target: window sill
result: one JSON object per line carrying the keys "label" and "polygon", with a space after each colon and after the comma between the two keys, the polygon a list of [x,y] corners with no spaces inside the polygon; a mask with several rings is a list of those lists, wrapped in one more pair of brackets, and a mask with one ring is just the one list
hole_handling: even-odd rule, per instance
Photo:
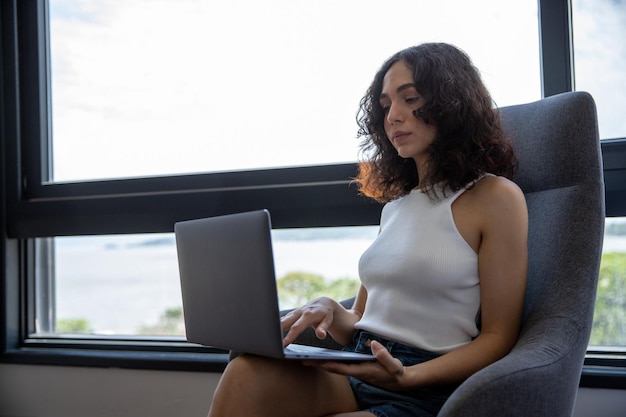
{"label": "window sill", "polygon": [[154,346],[145,350],[130,350],[129,346],[117,345],[86,348],[70,347],[65,348],[53,347],[24,347],[5,351],[0,357],[0,362],[5,363],[41,365],[97,367],[110,367],[132,369],[166,370],[179,371],[222,372],[228,361],[228,352],[211,349],[207,349],[203,352],[201,348],[166,350],[162,347],[160,349]]}
{"label": "window sill", "polygon": [[594,366],[584,365],[579,386],[586,388],[594,388],[615,389],[626,390],[626,367],[600,366]]}
{"label": "window sill", "polygon": [[583,368],[580,384],[581,387],[590,388],[626,389],[626,351],[621,350],[617,351],[613,348],[605,348],[593,347],[593,350],[588,351]]}

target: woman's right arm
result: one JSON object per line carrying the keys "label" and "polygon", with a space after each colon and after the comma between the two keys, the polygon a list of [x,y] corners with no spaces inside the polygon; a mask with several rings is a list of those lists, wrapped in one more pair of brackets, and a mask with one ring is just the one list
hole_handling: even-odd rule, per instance
{"label": "woman's right arm", "polygon": [[347,310],[338,302],[330,298],[326,297],[317,298],[284,316],[281,321],[283,329],[289,329],[284,338],[284,345],[286,346],[293,342],[303,331],[309,327],[314,327],[317,338],[324,339],[329,333],[337,343],[346,345],[351,342],[354,331],[354,326],[361,318],[364,311],[367,298],[367,290],[361,285],[352,308]]}

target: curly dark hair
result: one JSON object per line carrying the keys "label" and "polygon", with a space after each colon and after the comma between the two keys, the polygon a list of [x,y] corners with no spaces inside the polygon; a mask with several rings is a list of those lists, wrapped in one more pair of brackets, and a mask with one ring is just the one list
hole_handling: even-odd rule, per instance
{"label": "curly dark hair", "polygon": [[[432,184],[444,184],[444,190],[457,191],[484,173],[490,173],[511,178],[517,165],[511,144],[505,136],[500,123],[499,114],[476,68],[467,54],[456,47],[445,43],[427,43],[402,50],[388,59],[377,73],[365,96],[361,100],[357,120],[359,127],[358,135],[363,138],[361,145],[361,160],[356,181],[362,194],[384,203],[403,196],[421,183],[429,185],[423,190],[432,196],[436,195]],[[437,134],[428,151],[429,157],[428,173],[425,178],[419,178],[414,160],[400,157],[386,135],[384,128],[385,112],[379,102],[384,77],[393,64],[402,60],[412,69],[415,87],[425,100],[425,104],[418,110],[417,117],[437,127]]]}

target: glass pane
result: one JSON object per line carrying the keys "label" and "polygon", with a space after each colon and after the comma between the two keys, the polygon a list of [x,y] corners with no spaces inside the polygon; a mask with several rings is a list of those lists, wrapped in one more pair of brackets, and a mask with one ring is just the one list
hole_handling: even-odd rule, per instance
{"label": "glass pane", "polygon": [[[53,119],[53,181],[63,181],[324,164],[356,161],[358,144],[355,117],[358,103],[382,61],[401,48],[426,41],[446,41],[466,50],[481,70],[498,106],[540,99],[537,0],[503,2],[498,0],[427,2],[408,0],[309,1],[279,0],[226,2],[190,0],[164,1],[50,0],[50,34]],[[414,15],[406,24],[398,19]]]}
{"label": "glass pane", "polygon": [[611,0],[572,0],[573,31],[575,67],[575,86],[577,91],[588,91],[594,96],[598,110],[600,137],[605,139],[626,137],[626,119],[623,114],[623,110],[626,106],[626,44],[626,2]]}
{"label": "glass pane", "polygon": [[184,334],[181,311],[181,298],[174,238],[171,234],[76,237],[54,237],[54,278],[56,291],[51,307],[55,312],[56,324],[52,329],[38,329],[42,331],[55,331],[59,333],[81,333],[107,335],[160,333],[171,334]]}
{"label": "glass pane", "polygon": [[[37,331],[71,334],[124,335],[183,335],[182,305],[174,236],[169,234],[79,237],[62,237],[38,240],[51,242],[52,266],[49,271],[41,270],[39,279],[38,294]],[[279,230],[273,231],[273,245],[281,309],[294,307],[320,295],[343,299],[354,296],[359,285],[357,268],[359,257],[376,237],[377,227],[336,228]],[[43,251],[46,245],[40,244],[38,250]]]}
{"label": "glass pane", "polygon": [[[184,335],[174,237],[170,234],[145,235],[78,237],[60,237],[51,239],[54,248],[50,271],[40,272],[54,285],[39,285],[38,290],[38,332],[47,332],[110,335]],[[377,227],[353,227],[347,228],[273,230],[275,262],[281,308],[295,307],[317,296],[328,295],[340,299],[351,297],[358,286],[357,266],[360,255],[376,237]],[[626,218],[607,218],[603,254],[590,347],[626,347]],[[51,311],[55,320],[47,321],[44,316]],[[55,288],[49,298],[50,287]]]}
{"label": "glass pane", "polygon": [[605,234],[595,311],[593,328],[590,341],[590,346],[599,347],[615,347],[626,348],[626,218],[606,218]]}

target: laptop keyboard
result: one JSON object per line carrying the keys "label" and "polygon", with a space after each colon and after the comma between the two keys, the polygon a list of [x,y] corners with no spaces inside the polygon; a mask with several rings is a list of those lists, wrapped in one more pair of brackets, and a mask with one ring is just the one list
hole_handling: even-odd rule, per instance
{"label": "laptop keyboard", "polygon": [[285,352],[291,352],[299,354],[311,354],[309,353],[321,354],[336,355],[339,351],[331,349],[310,346],[304,345],[292,344],[284,348]]}

